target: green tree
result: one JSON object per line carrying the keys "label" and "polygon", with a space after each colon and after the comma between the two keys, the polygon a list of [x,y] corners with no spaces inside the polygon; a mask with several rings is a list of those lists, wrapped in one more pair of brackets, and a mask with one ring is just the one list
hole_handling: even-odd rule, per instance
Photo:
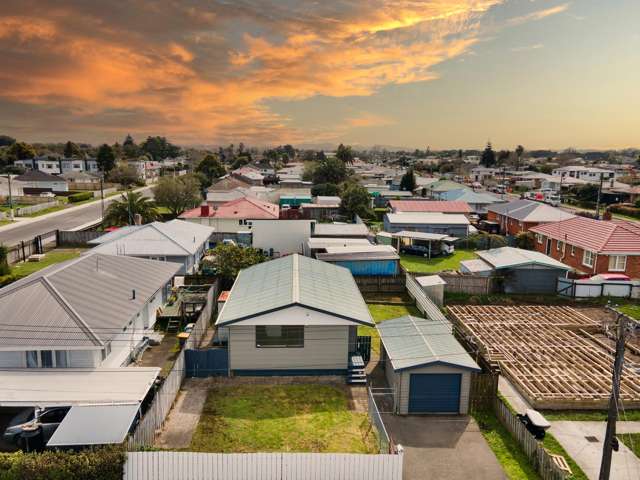
{"label": "green tree", "polygon": [[347,164],[352,164],[354,160],[354,155],[351,146],[347,146],[340,144],[337,149],[336,153],[336,157],[344,163]]}
{"label": "green tree", "polygon": [[122,150],[124,154],[127,158],[135,158],[140,155],[140,148],[136,144],[132,136],[128,134],[125,139],[122,145]]}
{"label": "green tree", "polygon": [[9,275],[11,271],[10,267],[8,263],[8,248],[4,245],[0,243],[0,276]]}
{"label": "green tree", "polygon": [[11,145],[8,150],[8,155],[15,159],[20,160],[31,159],[36,156],[36,152],[34,148],[30,145],[24,142],[16,142]]}
{"label": "green tree", "polygon": [[340,192],[339,186],[331,183],[324,183],[322,184],[314,185],[311,189],[311,196],[338,196]]}
{"label": "green tree", "polygon": [[166,158],[174,158],[178,156],[180,152],[180,148],[177,146],[172,144],[164,137],[156,136],[152,137],[150,136],[141,144],[140,148],[142,152],[150,155],[152,159],[157,161]]}
{"label": "green tree", "polygon": [[519,248],[529,250],[535,250],[535,235],[531,232],[522,232],[516,236],[516,246]]}
{"label": "green tree", "polygon": [[196,167],[196,172],[202,173],[207,180],[208,183],[203,187],[206,188],[212,184],[213,184],[216,179],[225,175],[226,171],[222,164],[214,155],[208,154],[203,159]]}
{"label": "green tree", "polygon": [[120,196],[121,198],[112,202],[105,213],[104,224],[107,226],[114,226],[133,225],[136,215],[139,214],[143,224],[158,220],[159,216],[155,202],[144,196],[139,192],[128,191]]}
{"label": "green tree", "polygon": [[406,172],[401,179],[400,190],[405,191],[412,191],[417,187],[414,171],[411,167]]}
{"label": "green tree", "polygon": [[245,156],[240,156],[236,157],[232,164],[231,168],[234,170],[238,169],[246,165],[250,162],[249,158]]}
{"label": "green tree", "polygon": [[521,163],[522,155],[523,155],[525,150],[523,146],[522,145],[518,145],[515,150],[516,156],[516,170],[519,169]]}
{"label": "green tree", "polygon": [[314,169],[312,178],[314,184],[321,184],[326,183],[339,184],[347,179],[348,173],[345,163],[336,157],[326,158],[317,164]]}
{"label": "green tree", "polygon": [[213,260],[204,262],[208,263],[216,269],[217,273],[227,280],[233,282],[240,271],[241,270],[262,262],[266,259],[259,249],[251,248],[246,248],[232,244],[218,244],[212,252]]}
{"label": "green tree", "polygon": [[340,212],[349,218],[353,218],[356,214],[361,218],[369,218],[373,217],[374,213],[371,207],[371,199],[369,193],[365,187],[355,183],[347,183],[344,187],[341,196]]}
{"label": "green tree", "polygon": [[116,159],[114,151],[112,147],[107,144],[102,144],[99,148],[97,153],[96,160],[99,170],[107,174],[114,168],[116,163]]}
{"label": "green tree", "polygon": [[134,184],[139,184],[141,180],[136,169],[133,166],[125,164],[120,164],[110,171],[106,178],[110,182],[120,184],[127,188]]}
{"label": "green tree", "polygon": [[491,142],[488,142],[482,154],[480,162],[481,165],[488,168],[494,166],[496,163],[496,158],[494,150],[492,148]]}
{"label": "green tree", "polygon": [[7,135],[0,135],[0,147],[6,146],[10,146],[16,143],[16,139]]}
{"label": "green tree", "polygon": [[65,158],[69,158],[81,156],[82,153],[78,145],[70,141],[67,141],[64,148],[64,156]]}
{"label": "green tree", "polygon": [[201,186],[199,180],[190,174],[178,177],[162,177],[158,183],[153,189],[154,195],[157,205],[167,208],[173,216],[178,216],[186,210],[198,206],[202,200],[200,190]]}

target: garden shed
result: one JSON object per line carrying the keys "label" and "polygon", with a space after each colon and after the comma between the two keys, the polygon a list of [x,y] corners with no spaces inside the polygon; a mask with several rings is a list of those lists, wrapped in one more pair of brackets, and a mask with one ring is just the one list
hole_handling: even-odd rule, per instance
{"label": "garden shed", "polygon": [[468,413],[471,373],[481,370],[452,334],[449,322],[435,321],[408,315],[379,323],[377,327],[381,340],[381,356],[387,381],[394,392],[394,412],[401,415],[412,414],[464,414]]}

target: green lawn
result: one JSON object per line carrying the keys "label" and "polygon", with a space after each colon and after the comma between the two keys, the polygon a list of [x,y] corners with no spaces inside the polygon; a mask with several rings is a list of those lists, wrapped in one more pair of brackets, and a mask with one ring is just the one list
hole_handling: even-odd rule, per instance
{"label": "green lawn", "polygon": [[547,432],[543,441],[543,447],[549,452],[553,454],[560,455],[564,457],[572,472],[572,474],[569,478],[573,480],[588,480],[588,477],[580,467],[566,451],[553,435]]}
{"label": "green lawn", "polygon": [[447,270],[458,270],[461,261],[477,258],[475,252],[470,250],[456,249],[453,255],[436,257],[431,259],[414,255],[401,254],[401,264],[407,271],[415,273],[435,273]]}
{"label": "green lawn", "polygon": [[[373,318],[376,323],[406,315],[411,315],[420,316],[421,314],[415,305],[393,305],[369,303],[368,306],[370,312]],[[372,327],[360,326],[358,329],[358,335],[368,336],[372,336],[372,351],[376,353],[380,353],[380,342],[378,333],[376,328]]]}
{"label": "green lawn", "polygon": [[623,313],[637,320],[640,320],[640,304],[635,303],[637,304],[632,304],[622,305],[617,308]]}
{"label": "green lawn", "polygon": [[355,453],[379,453],[374,429],[370,429],[367,413],[350,412],[346,393],[337,387],[326,385],[238,385],[215,387],[209,391],[200,421],[194,434],[189,450],[199,452],[332,452]]}
{"label": "green lawn", "polygon": [[12,223],[12,221],[8,219],[0,219],[0,226],[2,226],[7,225]]}
{"label": "green lawn", "polygon": [[39,262],[21,262],[12,267],[11,274],[19,278],[27,276],[48,266],[68,260],[79,256],[83,249],[57,249],[46,253],[44,259]]}
{"label": "green lawn", "polygon": [[[543,410],[541,412],[546,419],[550,421],[607,421],[607,410],[579,410],[573,411],[551,410]],[[624,411],[624,418],[620,418],[620,420],[634,421],[640,421],[640,410],[634,409]]]}
{"label": "green lawn", "polygon": [[640,457],[640,433],[629,433],[625,434],[620,434],[617,436],[619,440],[631,450],[632,450],[634,454],[638,457]]}

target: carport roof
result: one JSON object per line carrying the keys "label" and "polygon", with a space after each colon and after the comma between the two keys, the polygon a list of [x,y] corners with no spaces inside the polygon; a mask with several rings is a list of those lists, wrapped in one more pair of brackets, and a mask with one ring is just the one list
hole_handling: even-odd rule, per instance
{"label": "carport roof", "polygon": [[572,268],[538,251],[521,249],[507,246],[483,251],[476,252],[481,259],[492,266],[496,269],[519,267],[530,265],[536,265],[544,267],[568,270]]}
{"label": "carport roof", "polygon": [[455,338],[451,332],[450,324],[408,315],[379,323],[377,327],[380,337],[394,370],[402,370],[435,364],[445,364],[480,372],[480,368]]}

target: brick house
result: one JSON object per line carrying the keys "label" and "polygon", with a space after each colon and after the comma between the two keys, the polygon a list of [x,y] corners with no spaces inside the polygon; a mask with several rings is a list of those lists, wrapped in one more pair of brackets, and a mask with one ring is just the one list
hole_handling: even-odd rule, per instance
{"label": "brick house", "polygon": [[495,222],[499,224],[501,233],[507,235],[517,235],[520,233],[525,232],[538,225],[556,222],[566,220],[574,217],[574,215],[565,211],[540,202],[524,199],[520,199],[506,203],[490,205],[487,209],[487,220]]}
{"label": "brick house", "polygon": [[640,222],[613,220],[609,221],[597,220],[578,216],[567,220],[545,225],[541,225],[531,228],[531,232],[536,233],[535,246],[536,250],[544,253],[572,267],[577,270],[591,275],[605,273],[623,273],[634,279],[640,278]]}

